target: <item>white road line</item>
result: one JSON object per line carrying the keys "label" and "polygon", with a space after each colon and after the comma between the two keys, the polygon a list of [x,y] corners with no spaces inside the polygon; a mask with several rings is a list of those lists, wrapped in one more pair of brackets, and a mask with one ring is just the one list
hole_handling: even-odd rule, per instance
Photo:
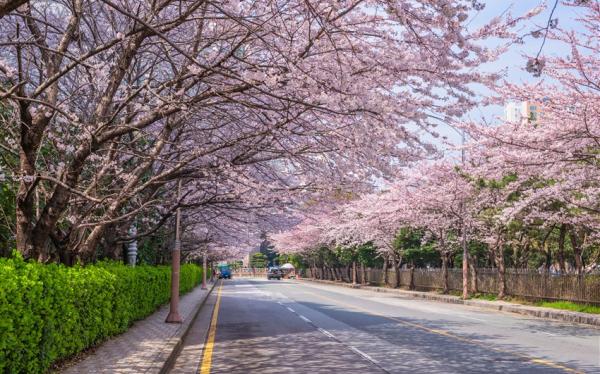
{"label": "white road line", "polygon": [[289,307],[286,307],[290,312],[295,313],[295,310]]}
{"label": "white road line", "polygon": [[284,304],[280,301],[278,301],[276,302],[280,305],[282,305]]}
{"label": "white road line", "polygon": [[331,338],[335,338],[333,334],[332,334],[326,330],[322,328],[318,328],[319,331],[325,335]]}
{"label": "white road line", "polygon": [[299,315],[300,318],[309,323],[312,323],[312,321],[302,315]]}
{"label": "white road line", "polygon": [[486,320],[478,318],[468,316],[459,314],[455,314],[459,317],[482,322],[487,322]]}
{"label": "white road line", "polygon": [[350,349],[364,358],[373,363],[377,363],[377,361],[375,360],[367,354],[363,352],[357,348],[353,346],[350,346]]}

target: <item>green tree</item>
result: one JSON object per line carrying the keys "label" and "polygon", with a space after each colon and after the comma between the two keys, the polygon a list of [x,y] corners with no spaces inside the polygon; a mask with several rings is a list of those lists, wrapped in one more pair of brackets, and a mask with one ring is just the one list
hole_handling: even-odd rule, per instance
{"label": "green tree", "polygon": [[268,262],[268,258],[264,254],[259,252],[252,255],[250,262],[250,266],[254,268],[261,268],[266,267]]}
{"label": "green tree", "polygon": [[261,242],[259,250],[260,250],[260,253],[264,254],[267,259],[269,266],[273,266],[278,265],[278,253],[274,250],[274,246],[270,243],[265,232],[262,232],[260,237],[262,241]]}

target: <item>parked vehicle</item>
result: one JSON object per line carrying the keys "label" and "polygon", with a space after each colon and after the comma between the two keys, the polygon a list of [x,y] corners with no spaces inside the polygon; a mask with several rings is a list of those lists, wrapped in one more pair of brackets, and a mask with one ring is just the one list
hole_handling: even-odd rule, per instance
{"label": "parked vehicle", "polygon": [[267,279],[270,280],[274,278],[278,279],[276,280],[281,280],[282,276],[283,278],[283,273],[280,268],[276,267],[272,267],[268,269],[267,274]]}
{"label": "parked vehicle", "polygon": [[227,266],[221,266],[220,268],[219,266],[218,278],[221,279],[231,279],[231,271],[229,267]]}

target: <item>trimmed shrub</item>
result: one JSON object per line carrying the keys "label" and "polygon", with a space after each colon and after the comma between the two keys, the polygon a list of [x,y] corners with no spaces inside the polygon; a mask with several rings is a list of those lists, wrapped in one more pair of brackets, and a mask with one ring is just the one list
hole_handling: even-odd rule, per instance
{"label": "trimmed shrub", "polygon": [[[24,261],[19,257],[9,259],[0,259],[0,373],[43,373],[56,361],[68,357],[109,337],[123,332],[136,320],[146,317],[170,299],[170,266],[138,266],[133,268],[116,262],[102,262],[94,265],[69,267],[54,264],[48,265]],[[180,294],[188,292],[201,282],[202,270],[198,265],[184,264],[181,269]]]}

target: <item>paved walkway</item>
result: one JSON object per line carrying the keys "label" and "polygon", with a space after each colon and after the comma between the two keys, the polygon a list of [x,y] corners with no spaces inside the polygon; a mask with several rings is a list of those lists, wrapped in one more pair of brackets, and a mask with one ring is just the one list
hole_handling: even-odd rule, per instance
{"label": "paved walkway", "polygon": [[[97,373],[159,373],[177,346],[181,343],[182,337],[188,329],[189,325],[209,292],[197,287],[193,291],[181,297],[179,310],[184,322],[180,324],[168,324],[164,322],[169,310],[169,305],[164,306],[147,318],[137,322],[126,332],[105,342],[92,353],[82,360],[64,369],[59,373],[68,374]],[[209,283],[208,288],[211,289],[214,285]]]}

